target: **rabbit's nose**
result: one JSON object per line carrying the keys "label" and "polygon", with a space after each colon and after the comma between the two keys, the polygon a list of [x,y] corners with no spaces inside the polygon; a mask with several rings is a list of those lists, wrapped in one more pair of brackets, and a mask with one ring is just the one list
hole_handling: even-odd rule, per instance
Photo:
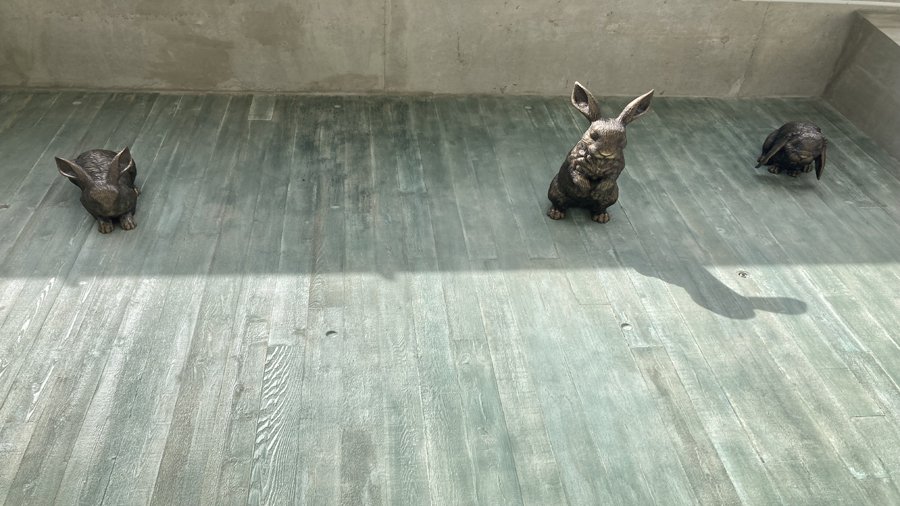
{"label": "rabbit's nose", "polygon": [[595,143],[597,144],[590,145],[588,149],[590,156],[600,159],[606,158],[606,159],[615,157],[616,153],[616,149],[605,146],[599,145],[599,143]]}

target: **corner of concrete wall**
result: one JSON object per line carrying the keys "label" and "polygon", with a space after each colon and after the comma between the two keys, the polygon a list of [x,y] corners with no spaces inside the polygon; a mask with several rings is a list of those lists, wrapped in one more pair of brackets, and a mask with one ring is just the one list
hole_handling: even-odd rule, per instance
{"label": "corner of concrete wall", "polygon": [[823,95],[826,101],[895,157],[900,159],[900,136],[896,136],[900,128],[900,12],[863,12],[858,14],[836,65],[834,74]]}

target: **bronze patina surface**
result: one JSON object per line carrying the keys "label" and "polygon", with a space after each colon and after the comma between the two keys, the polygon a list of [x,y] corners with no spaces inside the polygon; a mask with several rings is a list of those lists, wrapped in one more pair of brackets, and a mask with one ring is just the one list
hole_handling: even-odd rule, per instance
{"label": "bronze patina surface", "polygon": [[653,95],[652,90],[630,102],[616,118],[602,118],[599,105],[591,93],[576,81],[571,99],[572,103],[591,123],[581,138],[571,150],[550,185],[548,197],[552,204],[547,213],[550,218],[556,220],[564,218],[569,207],[581,207],[589,210],[593,221],[604,223],[610,220],[607,208],[618,200],[617,178],[625,167],[624,150],[626,143],[626,125],[648,111]]}
{"label": "bronze patina surface", "polygon": [[55,158],[59,172],[82,190],[81,202],[85,209],[98,221],[98,228],[101,233],[110,233],[113,229],[116,220],[125,231],[136,228],[134,216],[139,189],[135,186],[136,166],[127,147],[118,152],[100,149],[90,150],[82,153],[72,161],[57,157]]}
{"label": "bronze patina surface", "polygon": [[797,177],[800,172],[810,172],[814,164],[817,179],[821,179],[825,164],[827,142],[820,129],[817,125],[807,122],[788,122],[770,134],[763,143],[762,154],[758,157],[756,167],[763,165],[767,166],[770,173],[777,174],[784,172],[793,177]]}

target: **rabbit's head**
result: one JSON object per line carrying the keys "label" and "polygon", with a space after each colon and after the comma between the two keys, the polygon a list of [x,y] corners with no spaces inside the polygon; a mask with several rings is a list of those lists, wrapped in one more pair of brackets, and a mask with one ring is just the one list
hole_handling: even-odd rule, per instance
{"label": "rabbit's head", "polygon": [[60,157],[55,158],[59,172],[77,185],[82,190],[81,201],[85,208],[95,216],[112,217],[119,216],[134,209],[137,197],[137,193],[133,187],[135,164],[127,147],[117,153],[104,150],[93,150],[80,155],[75,162]]}
{"label": "rabbit's head", "polygon": [[590,92],[576,81],[571,99],[573,106],[591,122],[575,150],[586,152],[582,156],[590,162],[624,161],[624,149],[626,145],[626,134],[625,129],[628,124],[648,111],[652,100],[654,89],[630,102],[616,118],[605,118],[601,116],[599,104]]}
{"label": "rabbit's head", "polygon": [[810,165],[821,154],[823,142],[822,140],[808,137],[802,137],[790,140],[785,147],[786,154],[790,162],[797,165]]}
{"label": "rabbit's head", "polygon": [[819,131],[814,131],[810,128],[800,129],[798,128],[796,132],[791,132],[785,139],[783,144],[778,144],[783,146],[785,155],[790,162],[797,165],[807,165],[813,162],[816,158],[820,156],[826,141]]}

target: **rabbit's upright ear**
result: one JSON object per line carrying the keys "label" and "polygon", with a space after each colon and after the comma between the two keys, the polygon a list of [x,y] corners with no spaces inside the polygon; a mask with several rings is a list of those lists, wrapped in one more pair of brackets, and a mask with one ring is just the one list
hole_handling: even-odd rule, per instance
{"label": "rabbit's upright ear", "polygon": [[650,91],[638,97],[626,106],[618,117],[618,121],[624,125],[628,124],[648,111],[655,91],[651,89]]}
{"label": "rabbit's upright ear", "polygon": [[571,99],[573,106],[586,117],[589,121],[594,122],[601,118],[600,109],[599,105],[591,93],[579,83],[576,80]]}
{"label": "rabbit's upright ear", "polygon": [[88,181],[89,179],[83,169],[83,168],[78,165],[74,162],[63,158],[55,157],[55,160],[60,174],[74,181]]}
{"label": "rabbit's upright ear", "polygon": [[125,147],[115,155],[108,169],[108,180],[111,182],[117,182],[119,175],[134,167],[134,163],[128,147]]}

